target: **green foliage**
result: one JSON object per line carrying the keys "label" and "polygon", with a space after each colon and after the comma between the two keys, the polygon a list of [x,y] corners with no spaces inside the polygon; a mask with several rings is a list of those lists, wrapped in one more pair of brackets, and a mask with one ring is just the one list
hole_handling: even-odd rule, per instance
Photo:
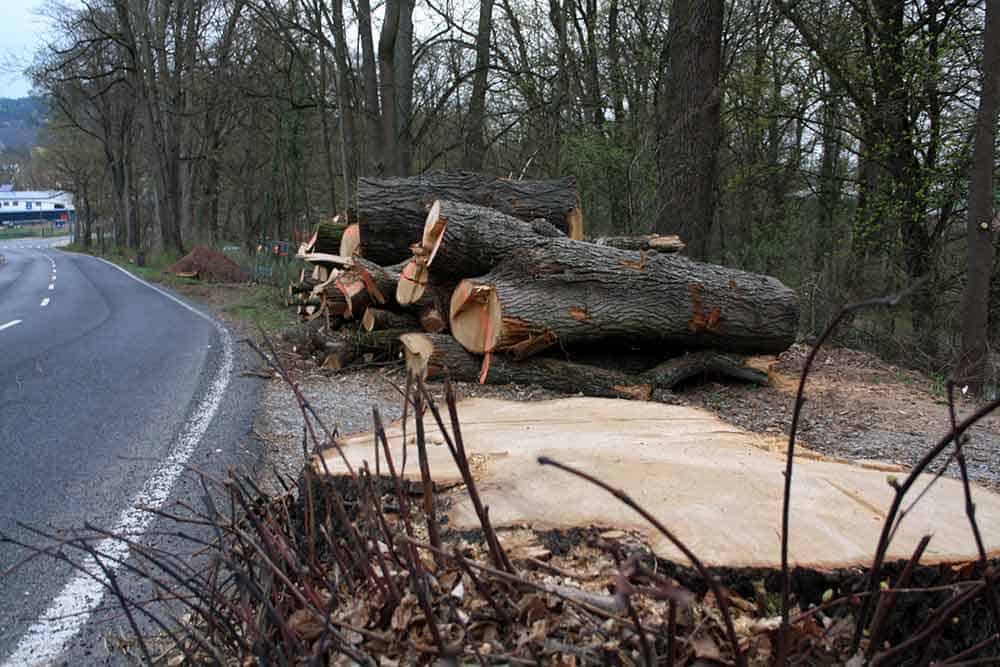
{"label": "green foliage", "polygon": [[585,221],[590,235],[635,234],[648,233],[653,226],[652,207],[656,183],[652,153],[630,146],[612,134],[594,130],[568,136],[565,141],[563,162],[567,172],[576,176],[580,188]]}

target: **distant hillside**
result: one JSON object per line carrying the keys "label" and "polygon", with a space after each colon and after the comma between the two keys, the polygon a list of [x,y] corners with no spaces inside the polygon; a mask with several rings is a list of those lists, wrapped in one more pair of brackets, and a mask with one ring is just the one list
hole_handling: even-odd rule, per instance
{"label": "distant hillside", "polygon": [[47,110],[42,99],[35,97],[16,99],[0,98],[0,150],[16,148],[30,147],[35,144],[38,130],[44,120]]}

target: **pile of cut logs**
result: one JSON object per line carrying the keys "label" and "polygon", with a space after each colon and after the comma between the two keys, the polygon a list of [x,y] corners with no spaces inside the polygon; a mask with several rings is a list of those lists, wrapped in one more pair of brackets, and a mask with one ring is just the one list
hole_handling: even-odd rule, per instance
{"label": "pile of cut logs", "polygon": [[357,361],[398,359],[402,352],[428,376],[494,383],[530,383],[557,390],[599,396],[645,398],[705,372],[765,383],[767,375],[745,364],[744,354],[777,354],[795,342],[799,313],[796,293],[775,278],[691,260],[679,254],[684,244],[675,236],[612,237],[586,241],[575,179],[513,181],[460,171],[407,178],[360,178],[357,209],[350,214],[353,224],[337,219],[319,224],[310,240],[300,247],[298,256],[313,267],[289,287],[289,301],[311,325],[294,343],[327,369],[340,370]]}

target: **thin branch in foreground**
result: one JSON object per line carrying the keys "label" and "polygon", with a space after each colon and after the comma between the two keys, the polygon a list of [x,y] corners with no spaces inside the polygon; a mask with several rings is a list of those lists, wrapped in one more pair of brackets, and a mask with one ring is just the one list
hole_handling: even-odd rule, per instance
{"label": "thin branch in foreground", "polygon": [[924,278],[911,285],[908,289],[894,295],[869,300],[845,306],[828,325],[808,354],[801,373],[792,415],[786,457],[782,511],[781,544],[781,575],[782,589],[781,622],[778,634],[776,664],[782,666],[786,663],[790,608],[790,575],[788,557],[792,481],[794,466],[794,454],[799,421],[805,400],[805,386],[815,358],[819,351],[847,315],[863,309],[874,307],[894,307],[920,287],[928,278]]}
{"label": "thin branch in foreground", "polygon": [[727,637],[737,664],[741,667],[746,667],[746,659],[740,647],[729,608],[728,599],[716,577],[712,575],[697,556],[659,520],[636,502],[626,493],[587,473],[568,465],[556,461],[548,457],[542,456],[537,459],[540,465],[550,465],[585,480],[607,491],[636,512],[652,525],[685,555],[709,586],[714,595],[725,626]]}

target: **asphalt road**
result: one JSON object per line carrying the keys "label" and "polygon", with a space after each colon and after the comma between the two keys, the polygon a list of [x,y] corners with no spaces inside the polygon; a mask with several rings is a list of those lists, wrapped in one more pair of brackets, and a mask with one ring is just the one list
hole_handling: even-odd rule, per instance
{"label": "asphalt road", "polygon": [[[18,521],[45,530],[82,528],[85,522],[107,528],[145,534],[158,528],[148,513],[135,511],[134,504],[163,504],[197,490],[182,468],[188,463],[219,472],[231,465],[252,466],[260,453],[250,434],[258,382],[239,373],[246,362],[240,346],[222,325],[195,306],[137,280],[120,269],[96,258],[54,250],[52,240],[27,239],[0,243],[0,435],[0,532],[19,540],[38,542]],[[102,592],[91,580],[52,558],[34,559],[0,579],[0,665],[110,663],[103,637],[114,633],[123,619],[94,612]],[[0,543],[0,573],[24,558],[25,552],[8,543]]]}

